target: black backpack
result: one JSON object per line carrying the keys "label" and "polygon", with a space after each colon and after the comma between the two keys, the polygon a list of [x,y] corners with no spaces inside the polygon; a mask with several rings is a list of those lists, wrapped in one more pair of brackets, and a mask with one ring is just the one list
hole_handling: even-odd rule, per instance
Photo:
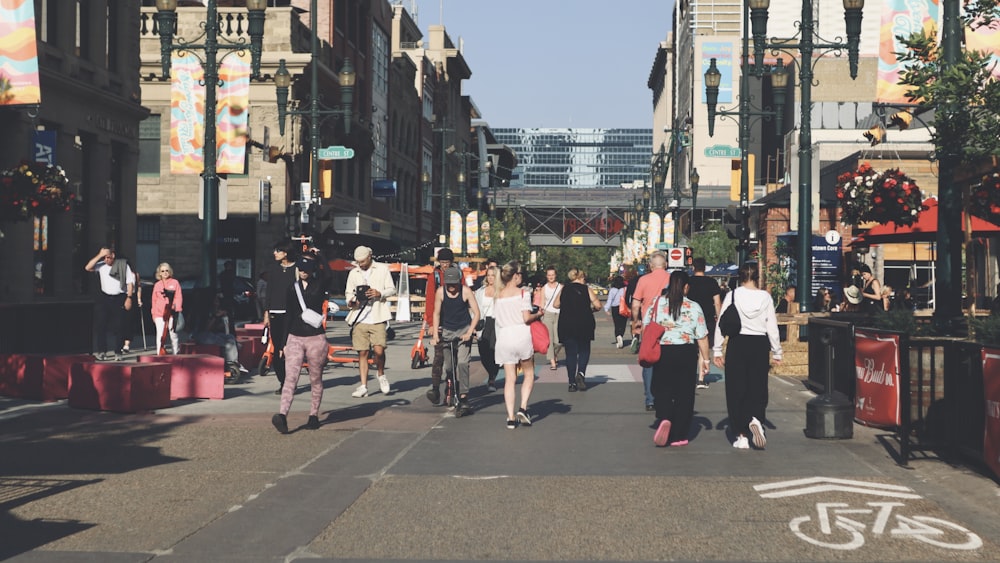
{"label": "black backpack", "polygon": [[740,333],[741,327],[741,319],[738,311],[735,306],[735,288],[732,292],[732,300],[730,305],[722,314],[719,319],[718,324],[721,334],[726,337],[734,336]]}

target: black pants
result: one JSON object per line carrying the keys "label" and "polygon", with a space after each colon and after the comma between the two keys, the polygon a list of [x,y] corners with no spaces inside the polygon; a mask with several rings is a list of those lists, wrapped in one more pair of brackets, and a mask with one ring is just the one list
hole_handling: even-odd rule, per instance
{"label": "black pants", "polygon": [[483,339],[478,339],[478,349],[480,360],[488,375],[488,382],[495,382],[500,367],[495,363],[495,351],[493,345]]}
{"label": "black pants", "polygon": [[287,317],[286,313],[279,313],[269,312],[270,337],[273,345],[273,353],[271,364],[279,383],[283,385],[286,373],[284,357],[279,356],[286,344],[288,334]]}
{"label": "black pants", "polygon": [[442,378],[443,369],[445,354],[450,353],[446,348],[444,341],[439,338],[438,342],[434,347],[434,355],[432,361],[432,369],[431,373],[432,379],[432,385],[436,387],[440,385]]}
{"label": "black pants", "polygon": [[693,344],[661,345],[661,360],[653,366],[651,389],[654,399],[654,405],[657,420],[671,420],[671,428],[668,441],[673,442],[688,439],[694,411],[695,391],[699,353],[697,345]]}
{"label": "black pants", "polygon": [[615,336],[624,336],[629,317],[621,315],[617,307],[613,307],[611,310],[612,319],[614,324],[614,328]]}
{"label": "black pants", "polygon": [[568,383],[573,384],[577,373],[582,373],[586,376],[586,371],[588,366],[591,353],[591,340],[585,338],[579,339],[572,337],[568,337],[560,341],[565,351],[566,357],[565,361],[567,370]]}
{"label": "black pants", "polygon": [[122,330],[126,313],[124,306],[126,295],[122,293],[117,295],[109,295],[101,293],[95,308],[96,352],[112,352],[117,353],[122,347],[124,341]]}
{"label": "black pants", "polygon": [[770,343],[766,335],[737,335],[729,338],[725,360],[725,386],[729,424],[734,436],[741,435],[750,436],[749,425],[751,417],[756,417],[763,425],[768,401],[768,380]]}

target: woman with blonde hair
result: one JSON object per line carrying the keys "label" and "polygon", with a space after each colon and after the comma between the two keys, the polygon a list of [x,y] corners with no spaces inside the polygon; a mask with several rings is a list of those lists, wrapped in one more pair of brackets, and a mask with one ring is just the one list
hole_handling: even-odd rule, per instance
{"label": "woman with blonde hair", "polygon": [[171,354],[178,355],[179,340],[175,327],[177,315],[183,311],[183,300],[181,287],[178,281],[173,278],[173,268],[165,262],[158,265],[155,276],[158,281],[153,286],[151,298],[151,314],[156,330],[156,340],[158,353],[165,353],[165,339],[168,334],[171,345]]}
{"label": "woman with blonde hair", "polygon": [[483,278],[483,284],[474,292],[480,310],[484,328],[478,332],[477,337],[480,360],[488,375],[487,386],[489,392],[496,392],[496,377],[499,372],[499,368],[495,361],[494,350],[496,343],[496,328],[493,310],[494,299],[497,287],[495,279],[499,271],[498,266],[490,265]]}
{"label": "woman with blonde hair", "polygon": [[568,272],[569,283],[556,295],[554,307],[560,310],[557,326],[557,334],[566,354],[566,364],[569,387],[568,392],[586,391],[585,376],[591,353],[591,343],[594,339],[596,325],[593,313],[601,308],[600,302],[586,283],[585,272],[573,267]]}
{"label": "woman with blonde hair", "polygon": [[[545,310],[532,306],[532,292],[520,287],[523,281],[523,274],[520,262],[512,261],[504,265],[497,272],[494,283],[497,290],[494,295],[493,312],[496,328],[496,346],[494,351],[496,364],[503,367],[505,376],[504,389],[504,398],[507,414],[506,428],[515,429],[519,423],[530,427],[532,423],[531,415],[528,410],[528,404],[534,381],[534,352],[529,324],[534,321],[543,317]],[[524,377],[521,389],[520,407],[515,413],[516,389],[516,377],[518,366],[522,369]]]}

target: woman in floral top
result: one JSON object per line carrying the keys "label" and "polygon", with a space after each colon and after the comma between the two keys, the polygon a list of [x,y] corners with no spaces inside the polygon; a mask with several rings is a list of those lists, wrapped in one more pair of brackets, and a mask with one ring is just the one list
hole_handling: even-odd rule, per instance
{"label": "woman in floral top", "polygon": [[662,295],[647,312],[643,320],[644,325],[654,321],[666,328],[660,340],[661,350],[660,361],[654,365],[651,386],[657,420],[654,442],[657,446],[683,446],[689,444],[687,439],[693,417],[696,381],[708,372],[710,359],[707,328],[703,311],[697,303],[686,298],[689,278],[685,271],[673,271],[670,276],[665,299]]}

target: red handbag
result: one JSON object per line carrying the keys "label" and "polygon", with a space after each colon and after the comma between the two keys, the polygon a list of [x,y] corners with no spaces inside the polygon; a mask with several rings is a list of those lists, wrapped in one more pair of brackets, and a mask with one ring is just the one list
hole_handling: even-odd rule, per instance
{"label": "red handbag", "polygon": [[650,367],[659,362],[661,349],[660,340],[665,331],[665,327],[656,321],[656,310],[658,306],[659,297],[658,296],[652,307],[652,321],[644,327],[642,332],[638,357],[639,364],[644,367]]}
{"label": "red handbag", "polygon": [[529,324],[531,332],[534,353],[546,353],[550,344],[550,337],[548,329],[540,320],[535,320]]}

